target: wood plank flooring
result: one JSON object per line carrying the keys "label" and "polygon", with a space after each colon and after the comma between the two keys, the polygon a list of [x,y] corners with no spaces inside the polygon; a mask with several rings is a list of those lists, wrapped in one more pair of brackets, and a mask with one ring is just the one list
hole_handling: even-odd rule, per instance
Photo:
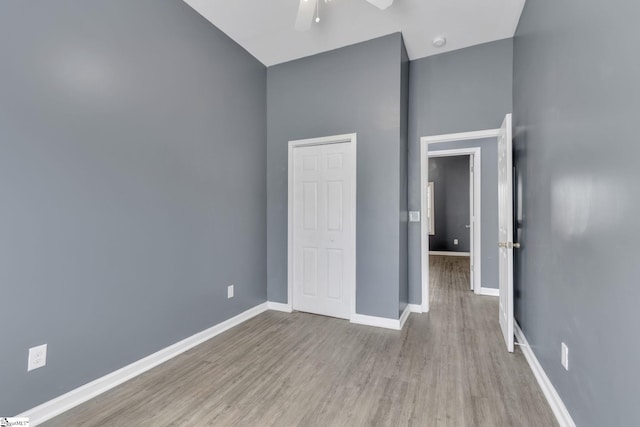
{"label": "wood plank flooring", "polygon": [[346,321],[302,313],[267,312],[102,395],[51,420],[46,426],[393,426],[556,426],[555,419],[520,350],[512,354],[506,352],[498,323],[498,300],[494,297],[477,296],[468,290],[468,258],[431,256],[431,313],[412,314],[401,332],[351,324]]}

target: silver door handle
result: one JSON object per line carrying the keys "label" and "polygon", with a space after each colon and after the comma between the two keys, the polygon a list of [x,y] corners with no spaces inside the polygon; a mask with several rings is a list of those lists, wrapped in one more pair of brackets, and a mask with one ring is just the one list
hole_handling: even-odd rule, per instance
{"label": "silver door handle", "polygon": [[471,226],[470,224],[466,225],[465,224],[465,228],[469,229]]}
{"label": "silver door handle", "polygon": [[499,248],[501,248],[514,249],[512,248],[518,249],[521,247],[520,243],[504,242],[499,242],[498,244]]}

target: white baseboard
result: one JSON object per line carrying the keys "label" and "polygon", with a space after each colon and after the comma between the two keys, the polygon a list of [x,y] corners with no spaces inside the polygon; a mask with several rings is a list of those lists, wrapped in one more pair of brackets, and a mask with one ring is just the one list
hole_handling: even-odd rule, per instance
{"label": "white baseboard", "polygon": [[220,334],[268,310],[268,304],[265,302],[201,332],[195,334],[170,346],[82,386],[20,414],[16,417],[28,417],[32,426],[40,424],[109,390],[151,369]]}
{"label": "white baseboard", "polygon": [[494,296],[498,297],[499,295],[499,289],[482,287],[481,286],[479,294],[481,295],[488,296]]}
{"label": "white baseboard", "polygon": [[407,305],[404,310],[400,317],[399,322],[399,330],[403,330],[402,329],[411,312],[409,305]]}
{"label": "white baseboard", "polygon": [[396,330],[401,330],[409,315],[412,311],[409,305],[408,305],[403,312],[399,319],[393,319],[373,316],[358,314],[352,314],[350,318],[350,322],[356,324],[378,327]]}
{"label": "white baseboard", "polygon": [[422,306],[419,304],[408,304],[408,307],[411,313],[423,313]]}
{"label": "white baseboard", "polygon": [[464,256],[468,257],[470,256],[470,252],[464,252],[444,251],[429,251],[429,255],[450,256],[460,256],[460,257]]}
{"label": "white baseboard", "polygon": [[291,305],[282,303],[274,302],[269,301],[268,303],[267,301],[268,309],[271,310],[284,312],[291,313],[293,310]]}
{"label": "white baseboard", "polygon": [[352,314],[350,318],[350,322],[356,324],[378,327],[396,330],[400,330],[400,323],[399,319],[392,319],[373,316],[364,315],[360,314]]}
{"label": "white baseboard", "polygon": [[521,345],[520,347],[533,373],[561,427],[577,427],[562,400],[539,362],[517,322],[514,322],[514,330],[517,340]]}

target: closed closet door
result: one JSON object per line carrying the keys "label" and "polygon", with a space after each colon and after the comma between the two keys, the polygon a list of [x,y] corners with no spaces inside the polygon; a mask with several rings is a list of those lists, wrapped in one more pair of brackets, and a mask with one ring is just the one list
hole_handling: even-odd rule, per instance
{"label": "closed closet door", "polygon": [[351,283],[355,266],[355,243],[353,239],[352,208],[351,191],[354,160],[348,143],[336,143],[324,145],[301,146],[294,149],[293,188],[294,204],[293,213],[293,308],[296,310],[346,319],[350,318],[351,289],[356,283]]}

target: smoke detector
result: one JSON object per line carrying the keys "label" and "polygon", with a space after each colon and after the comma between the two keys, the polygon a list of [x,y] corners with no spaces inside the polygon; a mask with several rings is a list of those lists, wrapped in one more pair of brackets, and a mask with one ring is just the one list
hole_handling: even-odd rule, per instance
{"label": "smoke detector", "polygon": [[433,46],[437,48],[440,48],[446,45],[447,40],[446,39],[444,36],[437,36],[439,37],[435,37],[432,42]]}

